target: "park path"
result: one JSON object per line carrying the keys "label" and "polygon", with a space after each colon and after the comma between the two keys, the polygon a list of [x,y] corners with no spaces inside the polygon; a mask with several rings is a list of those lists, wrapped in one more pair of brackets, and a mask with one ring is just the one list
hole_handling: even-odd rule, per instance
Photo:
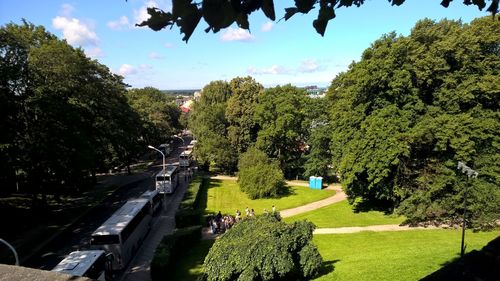
{"label": "park path", "polygon": [[[288,217],[307,212],[311,211],[333,204],[347,199],[347,195],[343,191],[339,184],[332,184],[325,189],[333,190],[335,191],[335,195],[319,201],[313,202],[297,207],[283,210],[279,210],[280,214],[282,218]],[[225,180],[237,180],[237,178],[229,176],[218,175],[210,178],[212,179]],[[308,183],[295,182],[291,181],[287,181],[287,185],[303,186],[307,187]]]}
{"label": "park path", "polygon": [[397,231],[420,230],[426,230],[439,229],[439,227],[434,226],[418,227],[402,226],[395,224],[397,225],[375,225],[360,227],[349,227],[327,228],[318,228],[314,230],[313,234],[337,234],[354,233],[366,231],[382,232],[383,231]]}

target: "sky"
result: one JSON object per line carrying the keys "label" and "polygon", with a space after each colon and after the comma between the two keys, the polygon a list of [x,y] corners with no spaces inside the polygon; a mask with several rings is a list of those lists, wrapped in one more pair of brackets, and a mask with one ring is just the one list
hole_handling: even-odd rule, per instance
{"label": "sky", "polygon": [[466,23],[475,18],[489,15],[485,10],[481,11],[475,6],[464,6],[461,0],[453,1],[448,9],[440,6],[440,0],[408,0],[401,6],[391,6],[387,0],[366,0],[364,6],[336,9],[336,18],[329,22],[324,37],[316,33],[312,23],[317,15],[317,8],[306,15],[297,14],[287,21],[278,19],[284,17],[284,8],[294,5],[292,0],[274,0],[277,20],[273,22],[266,18],[261,10],[250,14],[250,33],[234,25],[217,33],[204,33],[208,25],[202,20],[186,45],[178,28],[166,29],[156,32],[146,27],[139,28],[133,25],[148,18],[145,7],[152,6],[167,10],[171,10],[171,0],[43,0],[0,0],[0,26],[9,23],[20,23],[23,18],[36,25],[43,25],[47,30],[75,47],[81,47],[87,55],[107,66],[115,73],[125,77],[125,82],[136,88],[151,86],[164,90],[181,89],[199,89],[213,80],[230,80],[235,77],[251,75],[258,82],[267,87],[289,83],[298,86],[316,85],[322,87],[328,86],[338,73],[346,71],[350,63],[359,60],[363,51],[384,34],[394,31],[398,34],[408,35],[417,21],[424,18],[439,20],[444,18],[461,20]]}

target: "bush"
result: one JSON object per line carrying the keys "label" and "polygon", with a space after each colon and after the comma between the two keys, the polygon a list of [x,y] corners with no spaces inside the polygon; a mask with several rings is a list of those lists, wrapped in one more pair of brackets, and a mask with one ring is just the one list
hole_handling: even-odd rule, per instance
{"label": "bush", "polygon": [[176,212],[175,217],[176,228],[184,228],[189,226],[193,226],[200,225],[201,223],[201,214],[202,214],[201,210],[188,208],[186,209],[180,209]]}
{"label": "bush", "polygon": [[316,275],[322,264],[322,258],[312,241],[314,226],[311,222],[301,221],[290,224],[286,224],[271,214],[267,214],[251,219],[246,219],[231,228],[215,242],[205,259],[204,267],[206,280],[212,281],[239,280],[297,280],[310,279]]}
{"label": "bush", "polygon": [[184,228],[178,229],[172,234],[164,237],[156,250],[151,265],[151,276],[152,280],[164,280],[166,276],[168,276],[173,269],[176,260],[180,253],[185,251],[186,248],[200,240],[201,236],[201,226],[193,226]]}
{"label": "bush", "polygon": [[201,217],[202,211],[199,207],[199,203],[202,189],[204,185],[209,180],[201,177],[196,177],[189,185],[182,201],[179,208],[175,215],[176,228],[181,228],[201,224]]}
{"label": "bush", "polygon": [[276,163],[261,163],[252,167],[246,168],[240,171],[238,180],[241,191],[246,193],[250,199],[270,197],[275,197],[284,192],[285,183],[282,171]]}

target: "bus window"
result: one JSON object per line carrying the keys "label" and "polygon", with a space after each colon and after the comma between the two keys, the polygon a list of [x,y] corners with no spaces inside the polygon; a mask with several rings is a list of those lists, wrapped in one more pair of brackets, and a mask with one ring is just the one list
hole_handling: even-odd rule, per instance
{"label": "bus window", "polygon": [[116,244],[120,244],[120,240],[118,235],[96,235],[91,237],[91,245],[97,245]]}

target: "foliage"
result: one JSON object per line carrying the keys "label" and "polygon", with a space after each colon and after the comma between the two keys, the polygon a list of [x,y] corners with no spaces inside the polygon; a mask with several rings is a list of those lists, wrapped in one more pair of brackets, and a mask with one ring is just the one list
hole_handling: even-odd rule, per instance
{"label": "foliage", "polygon": [[229,125],[228,130],[228,138],[231,144],[237,151],[239,153],[245,152],[250,145],[255,142],[257,135],[257,125],[254,119],[254,113],[258,95],[264,89],[262,85],[258,83],[252,78],[248,76],[244,78],[238,77],[235,78],[230,81],[230,85],[232,94],[227,103],[226,116]]}
{"label": "foliage", "polygon": [[[241,28],[250,30],[250,23],[248,17],[254,11],[261,9],[266,17],[273,21],[277,20],[276,19],[274,0],[241,0],[235,1],[213,0],[204,0],[198,3],[191,0],[178,0],[172,2],[172,10],[167,12],[157,8],[151,7],[146,10],[151,17],[147,20],[137,24],[137,26],[147,26],[153,30],[158,31],[167,27],[172,28],[175,24],[180,28],[180,32],[184,34],[183,40],[187,42],[196,28],[202,17],[209,27],[205,29],[205,32],[213,31],[215,33],[235,23]],[[297,13],[306,14],[319,6],[317,17],[312,24],[318,34],[324,35],[328,22],[336,17],[335,10],[344,7],[349,7],[353,5],[358,7],[364,4],[365,0],[294,0],[294,6],[285,9],[284,19],[287,20]],[[466,5],[476,5],[481,11],[486,5],[486,1],[482,0],[468,0],[463,2]],[[495,15],[498,9],[498,0],[491,0],[487,11]],[[406,0],[387,0],[393,5],[402,5]],[[447,7],[452,0],[442,0],[440,5]]]}
{"label": "foliage", "polygon": [[303,221],[288,225],[280,221],[272,215],[264,215],[251,219],[247,219],[237,224],[217,240],[210,250],[205,259],[204,267],[207,280],[286,280],[309,279],[317,273],[322,261],[321,257],[316,248],[312,243],[312,233],[315,226],[311,223]]}
{"label": "foliage", "polygon": [[127,92],[126,96],[131,107],[139,114],[144,125],[143,136],[147,143],[152,144],[159,144],[164,142],[177,132],[181,127],[179,121],[181,113],[179,109],[172,101],[172,99],[158,89],[151,87],[147,87],[142,89],[132,89]]}
{"label": "foliage", "polygon": [[302,153],[305,148],[305,141],[307,137],[308,128],[306,116],[306,105],[308,98],[305,91],[296,87],[289,85],[284,85],[268,89],[260,94],[258,99],[258,103],[255,110],[255,119],[258,124],[260,129],[257,137],[256,146],[260,149],[266,152],[269,157],[278,159],[286,177],[289,178],[298,174],[303,165]]}
{"label": "foliage", "polygon": [[123,78],[111,73],[107,67],[86,57],[82,49],[75,49],[48,32],[42,27],[25,22],[21,25],[8,24],[0,28],[0,74],[2,133],[0,139],[0,157],[1,167],[0,178],[2,185],[11,188],[19,186],[23,192],[29,191],[35,195],[41,194],[44,201],[46,194],[63,194],[63,187],[74,187],[81,188],[85,178],[99,170],[105,170],[115,165],[130,164],[144,146],[140,141],[142,123],[138,115],[127,103]]}
{"label": "foliage", "polygon": [[196,177],[188,186],[180,205],[179,209],[176,212],[175,217],[176,227],[179,228],[195,225],[199,225],[201,221],[201,217],[202,211],[199,206],[203,186],[208,184],[208,179],[200,177]]}
{"label": "foliage", "polygon": [[[352,202],[356,198],[391,200],[410,223],[430,221],[457,223],[463,212],[462,203],[465,186],[470,186],[467,217],[474,226],[492,226],[500,213],[499,129],[500,80],[493,78],[499,75],[500,64],[499,39],[500,22],[481,17],[468,24],[445,20],[438,23],[428,20],[418,22],[408,37],[398,37],[394,34],[388,34],[377,40],[364,52],[360,62],[352,64],[347,72],[341,74],[333,81],[329,91],[329,98],[332,103],[330,120],[332,141],[330,146],[334,166]],[[465,162],[479,173],[479,177],[468,182],[456,168],[458,160]]]}
{"label": "foliage", "polygon": [[151,280],[164,280],[165,276],[169,276],[171,271],[174,270],[173,266],[177,258],[186,248],[200,240],[201,236],[201,226],[194,226],[174,230],[174,234],[167,235],[164,237],[156,249],[151,264]]}
{"label": "foliage", "polygon": [[[275,197],[285,191],[284,189],[285,185],[283,174],[277,163],[268,159],[266,154],[258,149],[252,148],[241,155],[238,165],[239,170],[238,177],[238,181],[241,191],[246,193],[249,198],[253,199],[271,197]],[[253,160],[256,162],[249,162]]]}
{"label": "foliage", "polygon": [[[324,235],[315,235],[313,240],[325,261],[323,269],[328,273],[315,280],[322,281],[353,280],[420,280],[429,274],[458,257],[460,253],[461,230],[456,229],[451,230],[422,230],[391,232],[364,232],[348,234]],[[466,231],[467,251],[479,249],[500,235],[500,231],[484,232],[478,232]]]}
{"label": "foliage", "polygon": [[236,152],[227,138],[227,131],[228,123],[225,116],[227,101],[232,93],[229,84],[223,81],[215,81],[210,83],[203,88],[200,100],[194,104],[193,109],[189,117],[189,126],[198,141],[195,152],[195,156],[201,165],[211,165],[225,172],[232,173],[236,166]]}

